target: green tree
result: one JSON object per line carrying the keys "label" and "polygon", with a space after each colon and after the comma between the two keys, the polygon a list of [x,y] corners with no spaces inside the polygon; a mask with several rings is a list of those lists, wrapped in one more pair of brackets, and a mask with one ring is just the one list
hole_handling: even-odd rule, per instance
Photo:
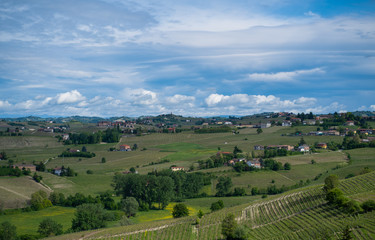
{"label": "green tree", "polygon": [[260,128],[257,129],[257,134],[259,134],[263,133],[263,130]]}
{"label": "green tree", "polygon": [[221,232],[226,238],[227,239],[235,239],[235,231],[237,227],[237,222],[236,222],[234,214],[230,213],[223,219]]}
{"label": "green tree", "polygon": [[238,225],[240,226],[237,226],[234,232],[234,239],[239,240],[244,240],[248,239],[249,231],[247,227],[243,225]]}
{"label": "green tree", "polygon": [[186,205],[182,203],[180,203],[176,204],[173,208],[172,215],[175,219],[176,218],[187,216],[189,215],[189,211]]}
{"label": "green tree", "polygon": [[331,175],[327,177],[324,181],[325,183],[324,188],[325,192],[327,192],[332,189],[337,187],[339,184],[339,180],[337,175]]}
{"label": "green tree", "polygon": [[10,222],[6,221],[4,222],[2,222],[0,226],[0,240],[16,240],[17,238],[16,230],[16,226],[12,225]]}
{"label": "green tree", "polygon": [[106,158],[104,157],[102,157],[101,161],[102,163],[106,163]]}
{"label": "green tree", "polygon": [[47,193],[41,190],[36,192],[31,195],[31,208],[36,211],[49,207],[53,206],[52,205],[51,201],[47,198]]}
{"label": "green tree", "polygon": [[306,143],[306,142],[302,136],[299,143],[299,146],[305,145]]}
{"label": "green tree", "polygon": [[199,218],[202,218],[204,215],[203,211],[200,209],[197,214],[198,219]]}
{"label": "green tree", "polygon": [[212,212],[215,211],[219,210],[224,208],[224,204],[222,200],[218,200],[220,201],[214,202],[212,203],[210,208]]}
{"label": "green tree", "polygon": [[284,164],[284,170],[291,170],[291,164],[287,162]]}
{"label": "green tree", "polygon": [[46,218],[41,222],[40,223],[38,229],[38,233],[43,237],[47,237],[59,235],[63,233],[63,226],[60,224],[59,224],[50,218]]}
{"label": "green tree", "polygon": [[122,200],[121,203],[122,209],[127,217],[135,216],[137,211],[138,211],[139,205],[139,204],[135,198],[133,197],[127,197],[127,198]]}
{"label": "green tree", "polygon": [[216,191],[217,191],[216,195],[219,196],[225,196],[230,193],[231,187],[233,186],[232,181],[230,177],[225,177],[221,176],[220,178],[219,176],[218,182],[216,186]]}
{"label": "green tree", "polygon": [[161,176],[157,178],[156,179],[156,187],[155,202],[159,204],[159,209],[165,209],[165,208],[169,203],[174,196],[174,181],[169,177],[165,176]]}
{"label": "green tree", "polygon": [[373,200],[368,200],[364,202],[363,202],[361,206],[365,212],[369,212],[375,210],[375,201]]}
{"label": "green tree", "polygon": [[105,222],[106,212],[103,207],[102,204],[98,204],[86,203],[88,204],[83,204],[77,207],[76,210],[75,217],[72,221],[72,230],[75,231],[81,231],[100,228],[105,227]]}

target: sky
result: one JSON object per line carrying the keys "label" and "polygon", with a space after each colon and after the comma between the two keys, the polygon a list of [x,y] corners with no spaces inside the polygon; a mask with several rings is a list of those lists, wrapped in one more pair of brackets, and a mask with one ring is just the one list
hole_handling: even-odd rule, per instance
{"label": "sky", "polygon": [[141,116],[171,113],[186,116],[249,115],[264,112],[301,112],[326,113],[354,111],[375,111],[375,0],[269,0],[265,1],[251,0],[205,0],[181,0],[177,1],[165,0],[1,0],[0,5],[0,117],[35,116],[70,116],[74,115],[107,117],[116,116]]}

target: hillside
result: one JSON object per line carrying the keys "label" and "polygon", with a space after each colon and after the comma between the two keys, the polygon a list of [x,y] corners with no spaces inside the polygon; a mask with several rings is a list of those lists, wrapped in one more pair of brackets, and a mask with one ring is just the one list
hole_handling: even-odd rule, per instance
{"label": "hillside", "polygon": [[[222,210],[203,216],[199,224],[195,226],[195,216],[189,217],[128,226],[97,230],[51,238],[56,240],[61,239],[169,239],[222,239],[221,230],[221,222],[227,214],[234,213],[239,224],[247,226],[250,230],[250,239],[317,239],[330,237],[336,239],[340,236],[345,226],[349,225],[355,239],[375,239],[375,212],[371,212],[352,216],[347,214],[327,203],[321,186],[315,186],[291,192],[265,200],[261,200],[250,204],[246,204]],[[359,200],[375,199],[375,172],[374,172],[341,181],[339,188],[343,190],[346,196],[353,198],[360,196]]]}

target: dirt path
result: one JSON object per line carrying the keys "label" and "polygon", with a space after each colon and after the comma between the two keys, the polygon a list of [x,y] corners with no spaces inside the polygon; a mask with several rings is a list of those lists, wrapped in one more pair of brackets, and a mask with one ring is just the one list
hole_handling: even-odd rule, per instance
{"label": "dirt path", "polygon": [[31,199],[29,197],[14,191],[3,186],[0,186],[0,188],[7,191],[17,195],[18,196],[19,196],[28,200]]}

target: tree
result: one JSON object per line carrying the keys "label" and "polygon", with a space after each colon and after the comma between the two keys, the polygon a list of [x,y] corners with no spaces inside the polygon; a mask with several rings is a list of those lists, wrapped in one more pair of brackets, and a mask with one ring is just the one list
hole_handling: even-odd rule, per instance
{"label": "tree", "polygon": [[17,238],[16,230],[16,226],[12,225],[10,222],[6,221],[2,223],[1,222],[0,229],[0,240],[16,240]]}
{"label": "tree", "polygon": [[87,149],[84,145],[81,150],[83,152],[87,152]]}
{"label": "tree", "polygon": [[284,170],[291,170],[291,164],[287,162],[284,164]]}
{"label": "tree", "polygon": [[172,215],[175,219],[176,218],[187,216],[189,215],[189,211],[186,205],[182,203],[180,203],[176,204],[173,208]]}
{"label": "tree", "polygon": [[233,184],[232,185],[232,181],[230,177],[224,177],[222,176],[221,178],[220,176],[217,184],[216,187],[217,192],[216,195],[219,196],[225,196],[230,193],[231,188]]}
{"label": "tree", "polygon": [[328,176],[324,181],[325,183],[324,187],[324,191],[327,192],[332,189],[337,187],[339,184],[339,180],[337,175],[332,175]]}
{"label": "tree", "polygon": [[236,222],[234,214],[230,213],[223,219],[222,226],[222,233],[226,238],[227,239],[235,239],[235,231],[237,227],[237,222]]}
{"label": "tree", "polygon": [[38,233],[43,237],[47,237],[59,235],[63,233],[63,226],[60,224],[59,224],[50,218],[46,218],[39,224]]}
{"label": "tree", "polygon": [[102,157],[101,161],[102,163],[106,163],[106,158],[104,157]]}
{"label": "tree", "polygon": [[133,150],[137,150],[138,147],[137,144],[134,144],[132,148]]}
{"label": "tree", "polygon": [[210,208],[212,212],[215,211],[219,210],[224,208],[224,204],[222,200],[218,200],[220,201],[214,202],[212,203]]}
{"label": "tree", "polygon": [[302,136],[299,143],[299,146],[305,145],[306,143],[306,142]]}
{"label": "tree", "polygon": [[81,231],[100,228],[105,227],[105,222],[106,212],[103,207],[102,204],[97,204],[87,203],[81,205],[77,207],[75,215],[75,217],[72,221],[72,230],[75,231]]}
{"label": "tree", "polygon": [[369,212],[375,210],[375,201],[373,200],[368,200],[364,202],[363,202],[361,206],[365,212]]}
{"label": "tree", "polygon": [[31,208],[36,211],[49,207],[53,206],[52,205],[51,201],[47,198],[47,193],[41,190],[36,192],[31,195]]}
{"label": "tree", "polygon": [[135,216],[137,211],[138,211],[139,204],[135,198],[133,197],[127,197],[127,198],[122,200],[121,203],[122,209],[127,217]]}
{"label": "tree", "polygon": [[257,134],[259,134],[263,133],[263,130],[260,128],[257,129]]}

